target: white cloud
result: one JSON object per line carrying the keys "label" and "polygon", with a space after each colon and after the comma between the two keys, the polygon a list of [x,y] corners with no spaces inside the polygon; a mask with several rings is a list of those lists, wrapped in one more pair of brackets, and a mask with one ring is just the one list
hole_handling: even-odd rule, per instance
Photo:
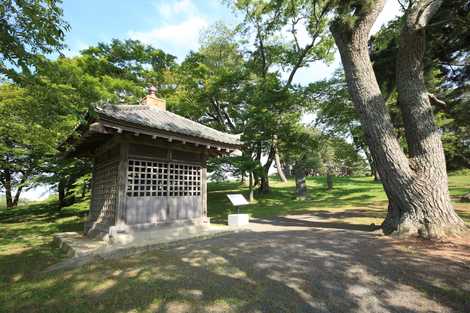
{"label": "white cloud", "polygon": [[196,5],[190,0],[177,0],[175,1],[159,1],[154,4],[157,11],[158,18],[151,20],[157,22],[156,26],[148,30],[139,30],[141,31],[132,30],[128,32],[128,36],[133,39],[143,41],[141,42],[161,48],[179,58],[183,58],[189,50],[196,50],[199,45],[200,32],[209,25],[209,21],[204,15],[200,13]]}
{"label": "white cloud", "polygon": [[184,48],[187,52],[188,49],[194,49],[198,48],[200,32],[209,25],[208,24],[207,20],[199,16],[193,16],[179,23],[173,24],[166,24],[147,31],[142,32],[130,31],[129,36],[133,39],[139,40],[147,44],[164,46],[171,45],[174,47]]}
{"label": "white cloud", "polygon": [[80,51],[88,48],[90,45],[85,42],[81,40],[76,40],[73,44],[69,45],[63,52],[63,54],[67,57],[75,57],[79,55],[80,55]]}
{"label": "white cloud", "polygon": [[198,10],[197,9],[191,1],[192,0],[181,0],[172,3],[170,2],[165,2],[161,4],[156,4],[156,7],[158,12],[160,16],[166,19],[170,19],[176,15],[185,14],[191,14]]}

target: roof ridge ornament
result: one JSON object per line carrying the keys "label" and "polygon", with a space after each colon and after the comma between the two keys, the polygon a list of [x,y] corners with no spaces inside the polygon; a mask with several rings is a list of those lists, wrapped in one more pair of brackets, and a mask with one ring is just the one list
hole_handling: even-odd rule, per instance
{"label": "roof ridge ornament", "polygon": [[160,110],[166,111],[166,101],[163,99],[158,98],[156,94],[157,90],[157,88],[153,85],[152,85],[148,87],[148,95],[145,96],[140,102],[141,105],[148,105],[154,107],[155,107]]}

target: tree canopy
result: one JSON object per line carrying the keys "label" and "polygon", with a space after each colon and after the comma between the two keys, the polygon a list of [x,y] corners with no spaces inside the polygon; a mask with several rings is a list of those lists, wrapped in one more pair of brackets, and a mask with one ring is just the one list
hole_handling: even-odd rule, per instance
{"label": "tree canopy", "polygon": [[35,64],[37,57],[43,54],[49,54],[53,52],[59,52],[64,46],[63,42],[65,34],[71,27],[63,19],[63,12],[60,6],[61,0],[4,0],[0,6],[0,74],[6,75],[11,78],[15,78],[18,74],[18,70],[24,71],[28,71],[30,66]]}

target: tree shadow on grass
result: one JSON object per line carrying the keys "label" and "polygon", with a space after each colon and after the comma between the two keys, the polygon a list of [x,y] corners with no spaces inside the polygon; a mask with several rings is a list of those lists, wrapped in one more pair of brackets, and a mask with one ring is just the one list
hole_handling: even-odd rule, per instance
{"label": "tree shadow on grass", "polygon": [[358,218],[385,218],[386,212],[382,209],[366,208],[368,209],[353,209],[342,211],[335,211],[333,212],[325,210],[316,210],[313,212],[309,212],[317,218],[324,219],[335,219]]}
{"label": "tree shadow on grass", "polygon": [[34,204],[27,207],[20,207],[0,213],[0,226],[1,230],[0,243],[0,284],[6,284],[23,279],[29,278],[44,267],[57,263],[64,255],[61,251],[52,245],[52,237],[54,233],[60,232],[79,231],[83,230],[83,223],[85,211],[83,209],[73,205],[60,210],[53,204]]}
{"label": "tree shadow on grass", "polygon": [[331,222],[318,221],[314,221],[299,219],[283,217],[279,217],[271,219],[261,218],[254,219],[254,222],[260,224],[265,224],[277,226],[283,226],[287,227],[291,226],[298,227],[321,228],[327,228],[348,230],[367,231],[374,231],[380,228],[380,226],[374,226],[362,224],[355,224],[344,222],[339,222],[335,221]]}
{"label": "tree shadow on grass", "polygon": [[0,210],[0,224],[18,223],[43,220],[44,221],[53,221],[60,218],[75,216],[84,217],[88,210],[78,206],[83,203],[83,201],[76,204],[71,205],[67,207],[61,208],[55,203],[44,203],[30,204],[26,206],[21,206],[16,208]]}
{"label": "tree shadow on grass", "polygon": [[[278,216],[293,213],[299,213],[311,210],[315,211],[322,208],[338,208],[352,206],[363,206],[371,201],[375,197],[364,193],[364,188],[354,188],[333,190],[329,192],[322,188],[310,188],[306,200],[297,200],[294,193],[294,188],[278,187],[273,187],[271,193],[264,195],[257,195],[255,203],[239,208],[242,212],[251,214],[254,217]],[[227,197],[227,193],[232,193],[233,191],[208,192],[208,213],[214,223],[227,223],[227,214],[237,211],[231,204]],[[246,197],[248,197],[248,192],[244,190],[240,192]]]}

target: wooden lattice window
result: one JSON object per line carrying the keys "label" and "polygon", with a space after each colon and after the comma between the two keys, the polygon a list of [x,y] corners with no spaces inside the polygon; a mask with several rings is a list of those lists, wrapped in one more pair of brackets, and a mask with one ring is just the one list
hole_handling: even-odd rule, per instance
{"label": "wooden lattice window", "polygon": [[158,162],[138,160],[129,160],[128,165],[128,174],[127,195],[132,197],[167,196],[167,188],[168,176],[167,172],[168,164],[164,162]]}
{"label": "wooden lattice window", "polygon": [[91,215],[93,216],[93,220],[100,218],[107,218],[112,220],[114,216],[117,198],[118,178],[118,166],[119,162],[112,162],[105,164],[100,164],[96,166],[94,175],[92,205]]}
{"label": "wooden lattice window", "polygon": [[201,167],[194,165],[162,162],[160,161],[148,161],[144,160],[130,159],[128,163],[128,173],[127,196],[132,197],[155,197],[178,196],[201,196]]}
{"label": "wooden lattice window", "polygon": [[173,163],[169,163],[169,196],[200,196],[201,192],[201,171],[199,166],[183,164]]}

